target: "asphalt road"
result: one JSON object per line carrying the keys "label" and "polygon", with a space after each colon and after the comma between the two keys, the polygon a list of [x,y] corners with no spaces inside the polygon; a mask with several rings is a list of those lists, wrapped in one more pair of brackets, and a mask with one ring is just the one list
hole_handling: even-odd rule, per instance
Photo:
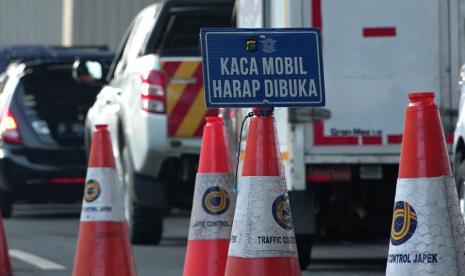
{"label": "asphalt road", "polygon": [[[4,220],[4,224],[9,246],[10,255],[15,276],[31,275],[40,276],[71,275],[79,223],[79,206],[42,206],[24,205],[16,207],[13,218]],[[314,247],[312,263],[302,275],[332,276],[347,275],[355,276],[360,275],[384,275],[385,259],[387,248],[384,243],[376,244],[365,244],[339,243],[337,244],[320,244]],[[170,217],[166,220],[164,238],[160,246],[133,246],[139,276],[153,275],[178,276],[182,273],[189,219],[186,215],[177,214]]]}

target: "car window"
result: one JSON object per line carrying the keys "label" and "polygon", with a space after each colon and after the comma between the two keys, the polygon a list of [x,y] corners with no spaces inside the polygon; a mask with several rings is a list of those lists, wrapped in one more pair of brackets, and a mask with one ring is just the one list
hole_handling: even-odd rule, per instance
{"label": "car window", "polygon": [[202,7],[204,8],[192,8],[172,9],[167,19],[165,24],[161,30],[153,33],[148,46],[147,52],[159,54],[161,56],[196,56],[200,55],[199,46],[199,36],[200,28],[205,27],[231,27],[232,8]]}
{"label": "car window", "polygon": [[123,72],[126,64],[129,48],[131,47],[131,42],[133,39],[135,31],[137,28],[141,19],[140,17],[136,17],[133,21],[125,34],[117,52],[114,62],[111,66],[109,74],[107,78],[108,81],[117,76]]}
{"label": "car window", "polygon": [[154,17],[150,17],[141,15],[134,20],[133,27],[129,33],[128,38],[123,49],[120,61],[118,63],[115,70],[115,75],[121,74],[125,69],[129,61],[136,58],[139,54],[149,32],[152,28]]}
{"label": "car window", "polygon": [[3,115],[5,111],[6,101],[7,103],[8,94],[3,92],[4,89],[8,80],[8,76],[5,74],[1,74],[0,77],[0,116],[4,116]]}
{"label": "car window", "polygon": [[[110,69],[107,76],[107,81],[110,81],[116,74],[116,69],[121,60],[123,55],[122,54],[126,44],[127,44],[127,40],[129,35],[129,31],[127,31],[124,36],[120,45],[118,48],[117,53],[110,67]],[[129,29],[130,29],[133,27],[131,26]]]}
{"label": "car window", "polygon": [[131,40],[134,35],[133,34],[134,32],[137,28],[138,24],[136,23],[140,21],[140,18],[136,18],[131,25],[131,26],[125,36],[124,42],[120,48],[120,49],[117,56],[117,60],[115,64],[115,68],[113,73],[113,77],[117,76],[123,72],[126,65],[128,49],[129,48],[131,44]]}

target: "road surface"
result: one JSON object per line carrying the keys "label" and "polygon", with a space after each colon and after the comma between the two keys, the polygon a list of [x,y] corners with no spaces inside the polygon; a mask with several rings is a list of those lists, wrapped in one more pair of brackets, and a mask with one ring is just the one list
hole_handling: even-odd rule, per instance
{"label": "road surface", "polygon": [[[35,205],[21,205],[16,207],[12,218],[3,220],[9,245],[10,255],[15,276],[40,276],[71,275],[79,223],[79,206]],[[345,275],[356,276],[368,275],[373,276],[384,275],[385,259],[387,252],[386,243],[372,244],[337,243],[339,244],[319,244],[314,247],[312,263],[301,275],[306,276],[334,276]],[[134,246],[133,248],[139,276],[159,275],[170,276],[178,276],[182,273],[189,219],[187,215],[177,214],[166,219],[164,234],[164,238],[159,246]]]}

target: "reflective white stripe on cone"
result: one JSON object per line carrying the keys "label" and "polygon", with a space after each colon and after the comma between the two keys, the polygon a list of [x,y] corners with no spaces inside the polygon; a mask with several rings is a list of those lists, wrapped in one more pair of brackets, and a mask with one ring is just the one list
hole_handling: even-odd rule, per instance
{"label": "reflective white stripe on cone", "polygon": [[460,214],[456,188],[454,179],[449,176],[440,176],[442,177],[398,179],[391,236],[386,274],[390,276],[399,276],[406,275],[410,276],[421,275],[455,276],[460,275],[465,275],[465,230],[463,218]]}
{"label": "reflective white stripe on cone", "polygon": [[83,203],[81,215],[81,221],[115,221],[120,222],[125,221],[123,202],[123,196],[118,186],[118,182],[116,170],[113,168],[98,167],[94,168],[88,168],[85,187]]}
{"label": "reflective white stripe on cone", "polygon": [[196,191],[194,194],[193,205],[191,217],[191,222],[188,240],[210,240],[225,239],[229,240],[230,236],[236,201],[236,193],[231,192],[231,184],[234,176],[230,173],[197,173],[195,182]]}
{"label": "reflective white stripe on cone", "polygon": [[229,256],[248,258],[285,257],[297,257],[297,251],[290,208],[285,180],[283,176],[242,176],[240,179],[238,202],[244,203],[248,204],[247,208],[237,208],[235,213],[229,251]]}

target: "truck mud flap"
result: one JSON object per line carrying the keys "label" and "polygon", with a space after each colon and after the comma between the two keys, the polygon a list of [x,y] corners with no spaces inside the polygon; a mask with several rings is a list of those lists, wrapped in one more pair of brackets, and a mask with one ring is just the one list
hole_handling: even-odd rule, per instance
{"label": "truck mud flap", "polygon": [[304,191],[289,191],[288,193],[292,212],[295,231],[295,235],[301,235],[316,234],[315,204],[313,188],[309,188]]}
{"label": "truck mud flap", "polygon": [[136,174],[135,179],[135,199],[138,205],[157,208],[163,208],[163,209],[168,207],[168,203],[165,183],[163,181],[155,179],[151,179]]}

